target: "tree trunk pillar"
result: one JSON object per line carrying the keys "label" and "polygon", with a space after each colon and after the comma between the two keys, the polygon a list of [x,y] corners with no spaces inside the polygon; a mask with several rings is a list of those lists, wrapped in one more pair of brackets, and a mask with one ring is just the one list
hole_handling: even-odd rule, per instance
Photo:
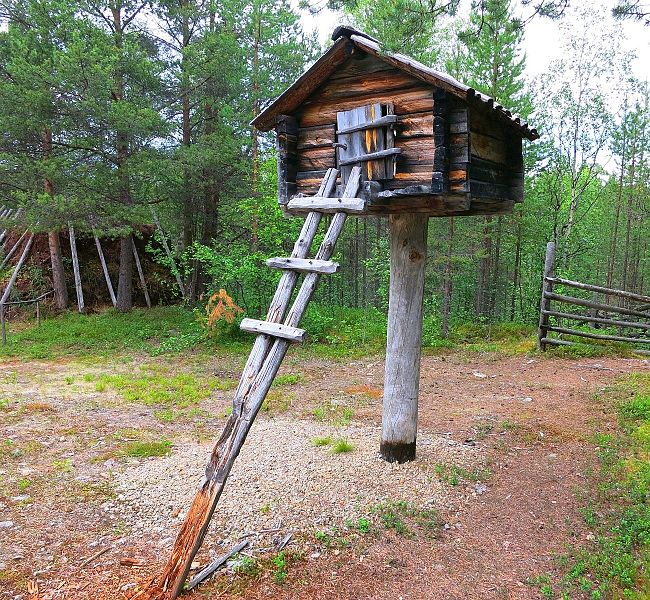
{"label": "tree trunk pillar", "polygon": [[388,326],[381,443],[380,450],[381,457],[390,462],[406,462],[414,459],[416,447],[423,302],[427,239],[428,216],[415,214],[397,214],[389,216],[391,252]]}

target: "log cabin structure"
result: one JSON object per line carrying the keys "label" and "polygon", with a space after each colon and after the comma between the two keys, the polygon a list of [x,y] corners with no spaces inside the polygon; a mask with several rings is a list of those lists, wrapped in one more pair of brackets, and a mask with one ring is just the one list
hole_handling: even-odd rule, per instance
{"label": "log cabin structure", "polygon": [[341,172],[337,195],[343,191],[352,166],[362,166],[362,196],[366,201],[366,214],[420,213],[430,216],[446,216],[508,213],[523,197],[522,139],[534,140],[539,137],[535,129],[487,96],[406,56],[382,51],[379,41],[351,27],[337,27],[332,36],[334,43],[301,77],[254,119],[252,125],[263,131],[275,130],[277,135],[279,203],[291,213],[291,198],[313,195],[328,168],[338,168]]}

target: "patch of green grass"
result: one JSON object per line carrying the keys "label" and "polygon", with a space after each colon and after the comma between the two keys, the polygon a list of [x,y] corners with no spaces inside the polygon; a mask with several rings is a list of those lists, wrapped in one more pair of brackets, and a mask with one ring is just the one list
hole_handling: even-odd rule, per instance
{"label": "patch of green grass", "polygon": [[72,385],[74,382],[74,377],[70,376],[66,376],[64,379],[66,385]]}
{"label": "patch of green grass", "polygon": [[194,405],[209,397],[212,392],[219,383],[215,380],[206,380],[189,373],[179,373],[173,374],[140,372],[142,373],[108,374],[100,374],[96,389],[101,385],[113,388],[125,401],[152,406],[163,406],[180,409]]}
{"label": "patch of green grass", "polygon": [[69,473],[73,470],[73,466],[72,459],[68,458],[64,459],[58,460],[53,460],[52,465],[56,471],[63,473]]}
{"label": "patch of green grass", "polygon": [[380,521],[385,529],[392,530],[398,534],[405,537],[414,537],[414,532],[405,524],[405,517],[409,516],[412,510],[411,506],[407,503],[403,501],[387,502],[376,506],[374,510],[379,516]]}
{"label": "patch of green grass", "polygon": [[599,466],[592,475],[592,484],[596,491],[588,490],[589,502],[580,511],[585,524],[593,534],[593,539],[585,546],[573,546],[558,561],[565,574],[554,590],[548,582],[540,592],[546,597],[557,597],[559,591],[563,598],[586,597],[596,600],[608,598],[626,598],[639,600],[650,597],[650,581],[648,574],[650,562],[650,465],[648,458],[648,432],[650,428],[650,373],[640,373],[621,378],[616,384],[607,388],[598,398],[606,405],[616,407],[621,429],[613,433],[597,434],[594,439],[598,446],[597,454]]}
{"label": "patch of green grass", "polygon": [[311,440],[312,445],[316,447],[319,447],[328,446],[332,444],[332,438],[328,436],[324,436],[326,437],[316,437]]}
{"label": "patch of green grass", "polygon": [[476,467],[470,470],[465,469],[455,464],[439,463],[435,465],[434,470],[439,480],[450,485],[455,486],[459,485],[462,481],[474,482],[487,481],[491,474],[489,470],[481,467]]}
{"label": "patch of green grass", "polygon": [[19,480],[18,479],[17,486],[19,490],[19,491],[23,492],[27,490],[30,486],[32,484],[31,480],[24,478]]}
{"label": "patch of green grass", "polygon": [[303,374],[282,374],[277,376],[273,382],[272,386],[274,387],[287,386],[294,385],[303,381],[304,379]]}
{"label": "patch of green grass", "polygon": [[123,451],[125,456],[137,458],[158,457],[168,456],[171,452],[172,443],[167,440],[161,440],[159,441],[134,441],[129,443],[125,446]]}
{"label": "patch of green grass", "polygon": [[332,453],[335,454],[348,453],[354,451],[354,445],[346,439],[340,438],[333,442],[332,447]]}
{"label": "patch of green grass", "polygon": [[235,574],[247,577],[257,577],[263,571],[258,560],[252,557],[244,556],[239,555],[237,562],[233,570]]}
{"label": "patch of green grass", "polygon": [[43,320],[40,327],[31,327],[10,333],[7,345],[0,347],[0,356],[16,356],[28,359],[52,359],[65,356],[108,356],[133,352],[155,354],[185,350],[190,346],[174,347],[173,339],[192,337],[192,345],[199,343],[205,336],[193,312],[179,306],[168,306],[149,309],[135,309],[129,313],[120,313],[112,309],[96,314],[86,315],[70,312],[57,316],[51,316]]}
{"label": "patch of green grass", "polygon": [[287,557],[285,552],[279,552],[272,560],[272,572],[274,581],[279,584],[283,584],[286,580],[288,576],[288,564]]}
{"label": "patch of green grass", "polygon": [[350,424],[354,415],[354,411],[352,408],[336,402],[332,400],[329,400],[322,403],[314,409],[312,413],[316,420],[338,426],[346,426]]}

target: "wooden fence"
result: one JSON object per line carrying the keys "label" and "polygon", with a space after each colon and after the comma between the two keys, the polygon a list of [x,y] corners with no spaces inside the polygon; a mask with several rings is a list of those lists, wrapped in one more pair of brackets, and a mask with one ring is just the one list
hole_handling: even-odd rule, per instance
{"label": "wooden fence", "polygon": [[[555,277],[555,242],[549,242],[547,246],[539,321],[538,346],[541,351],[545,351],[547,345],[560,346],[574,345],[572,341],[550,337],[549,333],[554,333],[591,339],[626,343],[635,345],[634,352],[650,355],[650,349],[636,348],[637,345],[646,345],[650,348],[650,296]],[[592,332],[565,326],[564,321],[575,321],[589,325],[594,329],[608,327],[618,329],[618,335]],[[560,285],[567,287],[591,292],[591,299],[587,299],[555,293],[553,288]],[[567,304],[588,309],[586,313],[566,312],[570,309],[559,310],[552,307],[552,303]],[[616,317],[623,314],[624,319]],[[619,300],[615,306],[614,299]]]}

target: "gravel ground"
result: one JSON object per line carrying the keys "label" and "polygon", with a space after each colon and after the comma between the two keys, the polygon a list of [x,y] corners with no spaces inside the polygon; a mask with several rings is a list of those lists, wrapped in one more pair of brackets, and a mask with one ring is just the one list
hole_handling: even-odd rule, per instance
{"label": "gravel ground", "polygon": [[[247,533],[257,532],[253,542],[258,548],[267,545],[289,532],[307,532],[341,525],[345,519],[354,519],[368,514],[368,507],[387,500],[406,500],[421,508],[452,509],[455,495],[435,475],[435,464],[450,463],[465,467],[475,465],[480,458],[478,450],[440,436],[419,435],[417,460],[406,465],[388,464],[378,458],[377,450],[380,431],[375,427],[360,426],[334,427],[311,422],[272,418],[257,420],[234,467],[212,522],[207,546],[220,539],[220,545],[228,545]],[[130,464],[115,476],[117,498],[103,506],[105,510],[119,515],[135,536],[145,532],[157,533],[162,537],[161,546],[170,546],[173,540],[162,536],[176,533],[193,498],[211,448],[210,444],[188,443],[174,448],[167,458],[149,459]],[[313,437],[347,438],[354,446],[353,452],[333,454],[330,446],[314,447]]]}

